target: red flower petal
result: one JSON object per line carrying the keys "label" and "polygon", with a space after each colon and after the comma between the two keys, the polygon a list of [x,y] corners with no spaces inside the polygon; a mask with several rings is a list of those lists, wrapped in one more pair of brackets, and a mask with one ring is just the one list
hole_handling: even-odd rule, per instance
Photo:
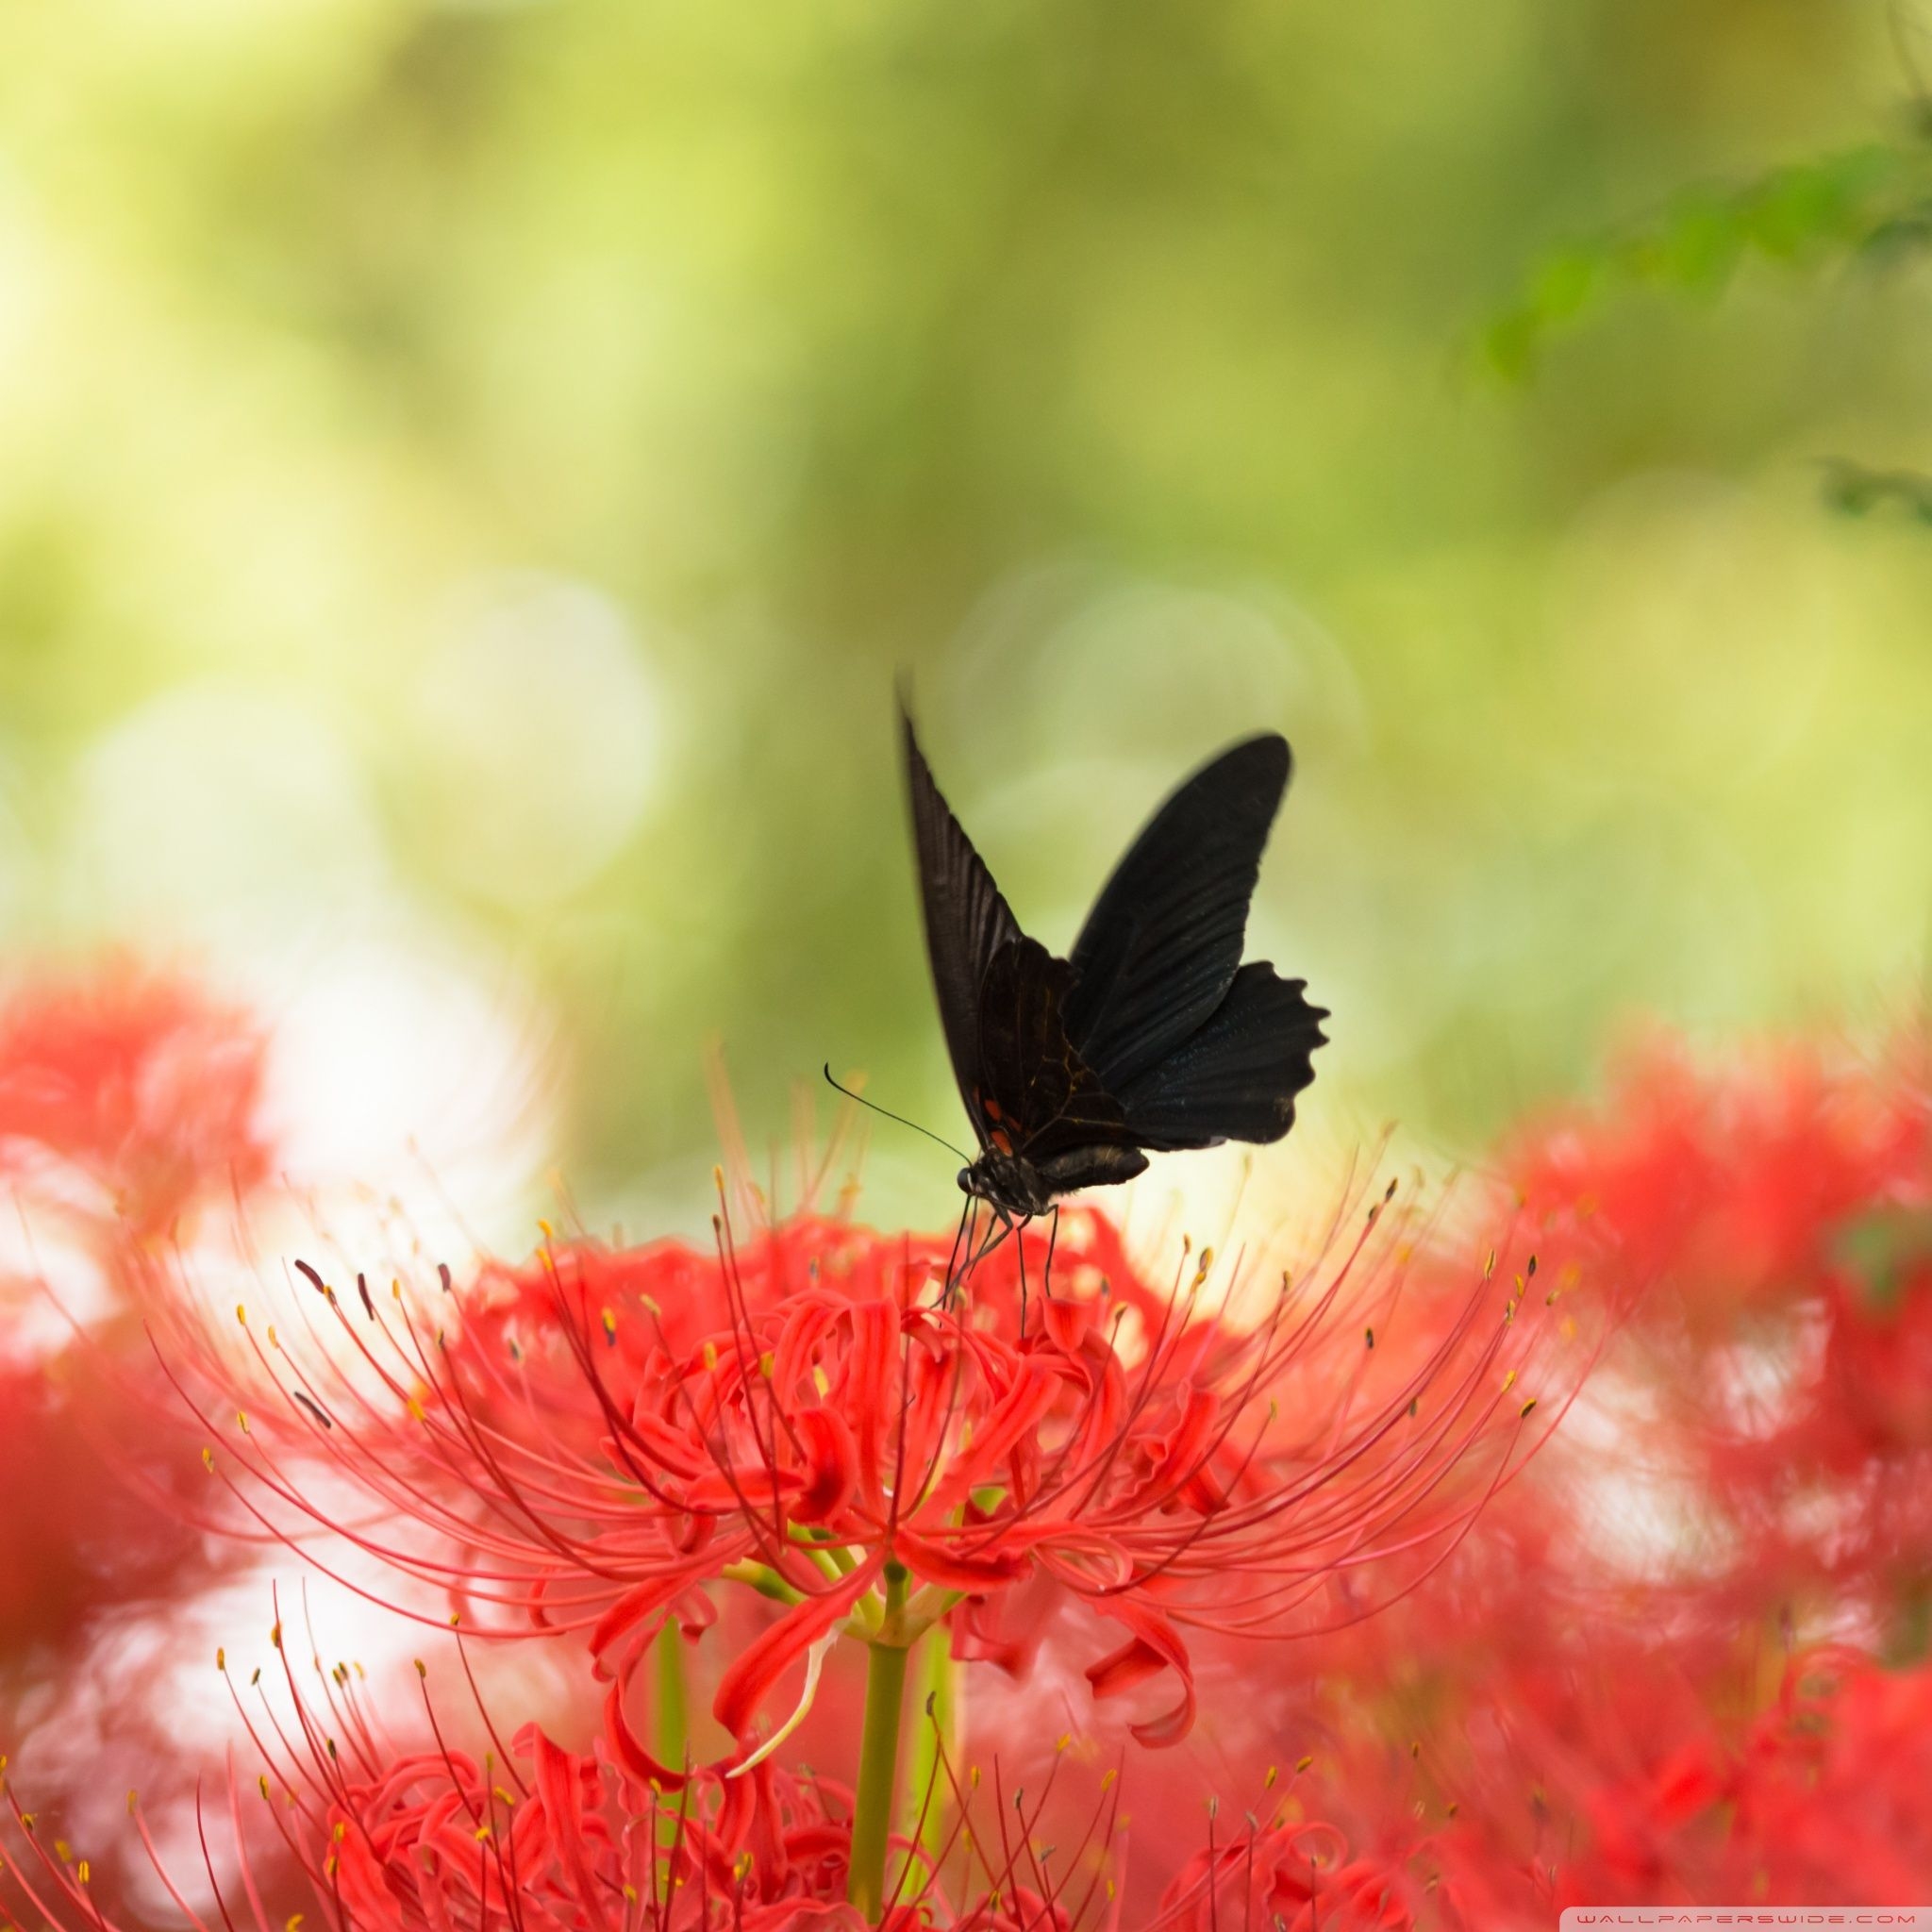
{"label": "red flower petal", "polygon": [[683,1789],[688,1779],[682,1771],[671,1771],[653,1756],[636,1736],[623,1709],[623,1687],[613,1683],[606,1701],[604,1731],[609,1758],[624,1775],[641,1788],[675,1792]]}
{"label": "red flower petal", "polygon": [[714,1699],[713,1715],[737,1739],[743,1740],[758,1711],[783,1671],[844,1617],[876,1579],[886,1560],[882,1550],[823,1595],[807,1598],[748,1645],[724,1673]]}
{"label": "red flower petal", "polygon": [[1191,1662],[1176,1629],[1165,1617],[1127,1598],[1113,1598],[1102,1605],[1103,1613],[1133,1633],[1129,1641],[1086,1670],[1096,1699],[1121,1694],[1166,1669],[1172,1669],[1181,1681],[1182,1700],[1163,1716],[1132,1725],[1132,1736],[1153,1749],[1178,1743],[1192,1726],[1196,1702]]}

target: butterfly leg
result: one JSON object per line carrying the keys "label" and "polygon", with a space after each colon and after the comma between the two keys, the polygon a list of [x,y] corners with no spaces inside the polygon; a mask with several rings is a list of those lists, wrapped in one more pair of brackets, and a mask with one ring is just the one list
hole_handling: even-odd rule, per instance
{"label": "butterfly leg", "polygon": [[994,1204],[988,1202],[988,1206],[993,1218],[990,1221],[986,1238],[971,1255],[959,1276],[961,1283],[969,1279],[988,1255],[997,1248],[1013,1227],[1010,1217]]}
{"label": "butterfly leg", "polygon": [[1060,1211],[1059,1205],[1056,1202],[1050,1209],[1051,1219],[1048,1246],[1045,1261],[1042,1289],[1046,1298],[1051,1300],[1051,1270],[1056,1248]]}
{"label": "butterfly leg", "polygon": [[957,1229],[946,1269],[940,1304],[941,1310],[949,1309],[954,1292],[964,1276],[960,1267],[962,1252],[970,1255],[972,1244],[972,1224],[976,1212],[976,1200],[969,1195],[964,1202],[960,1222]]}
{"label": "butterfly leg", "polygon": [[1020,1336],[1024,1341],[1026,1331],[1028,1302],[1028,1289],[1025,1266],[1024,1239],[1016,1239],[1016,1248],[1021,1295],[1020,1326]]}
{"label": "butterfly leg", "polygon": [[1007,1222],[1006,1231],[1015,1236],[1021,1294],[1020,1333],[1024,1340],[1026,1330],[1029,1296],[1023,1233],[1024,1227],[1033,1217],[1029,1214],[1021,1214],[1015,1217],[1001,1210]]}

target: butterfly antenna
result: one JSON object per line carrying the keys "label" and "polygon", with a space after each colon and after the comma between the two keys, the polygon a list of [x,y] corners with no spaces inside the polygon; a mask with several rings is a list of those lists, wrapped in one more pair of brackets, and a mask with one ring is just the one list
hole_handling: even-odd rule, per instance
{"label": "butterfly antenna", "polygon": [[897,1123],[908,1126],[932,1140],[970,1164],[974,1158],[924,1126],[865,1099],[862,1094],[841,1084],[832,1075],[827,1061],[824,1068],[824,1078],[837,1091],[849,1099]]}

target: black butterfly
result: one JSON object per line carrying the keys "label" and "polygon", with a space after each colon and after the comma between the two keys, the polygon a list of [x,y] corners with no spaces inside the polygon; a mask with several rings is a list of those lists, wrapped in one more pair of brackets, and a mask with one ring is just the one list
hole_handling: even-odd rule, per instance
{"label": "black butterfly", "polygon": [[950,1058],[982,1151],[958,1176],[962,1191],[988,1203],[1008,1224],[1044,1212],[1060,1194],[1131,1178],[1147,1167],[1147,1152],[1280,1140],[1293,1124],[1295,1096],[1309,1083],[1326,1013],[1304,998],[1305,981],[1279,979],[1267,962],[1241,962],[1247,916],[1265,841],[1288,783],[1291,758],[1287,741],[1272,732],[1239,742],[1191,776],[1157,811],[1108,879],[1066,960],[1024,935],[982,860],[938,791],[908,716],[901,715],[930,962]]}

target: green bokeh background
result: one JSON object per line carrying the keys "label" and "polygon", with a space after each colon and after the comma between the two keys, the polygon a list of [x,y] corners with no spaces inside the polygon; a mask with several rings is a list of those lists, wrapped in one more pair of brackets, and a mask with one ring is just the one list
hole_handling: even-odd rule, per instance
{"label": "green bokeh background", "polygon": [[[1550,250],[1711,181],[1901,133],[1910,85],[1882,6],[1794,0],[1033,0],[943,8],[874,0],[698,8],[608,0],[428,6],[383,0],[106,0],[0,11],[0,904],[14,956],[117,942],[222,965],[280,945],[298,962],[374,930],[453,959],[561,1069],[561,1165],[598,1207],[699,1183],[714,1151],[705,1055],[719,1041],[754,1144],[791,1131],[792,1089],[830,1058],[891,1104],[959,1131],[920,953],[892,735],[892,680],[909,674],[935,767],[1029,927],[1059,943],[1138,819],[1191,762],[1247,728],[1286,729],[1300,765],[1257,900],[1254,948],[1304,974],[1336,1016],[1317,1093],[1339,1134],[1396,1115],[1425,1144],[1462,1154],[1525,1103],[1581,1085],[1634,1014],[1707,1029],[1881,1018],[1918,997],[1932,896],[1932,533],[1905,516],[1836,519],[1820,503],[1821,458],[1923,464],[1932,453],[1927,262],[1746,264],[1714,302],[1638,290],[1552,343],[1527,384],[1485,377],[1469,346]],[[888,1205],[934,1215],[953,1197],[947,1156],[875,1140]]]}

